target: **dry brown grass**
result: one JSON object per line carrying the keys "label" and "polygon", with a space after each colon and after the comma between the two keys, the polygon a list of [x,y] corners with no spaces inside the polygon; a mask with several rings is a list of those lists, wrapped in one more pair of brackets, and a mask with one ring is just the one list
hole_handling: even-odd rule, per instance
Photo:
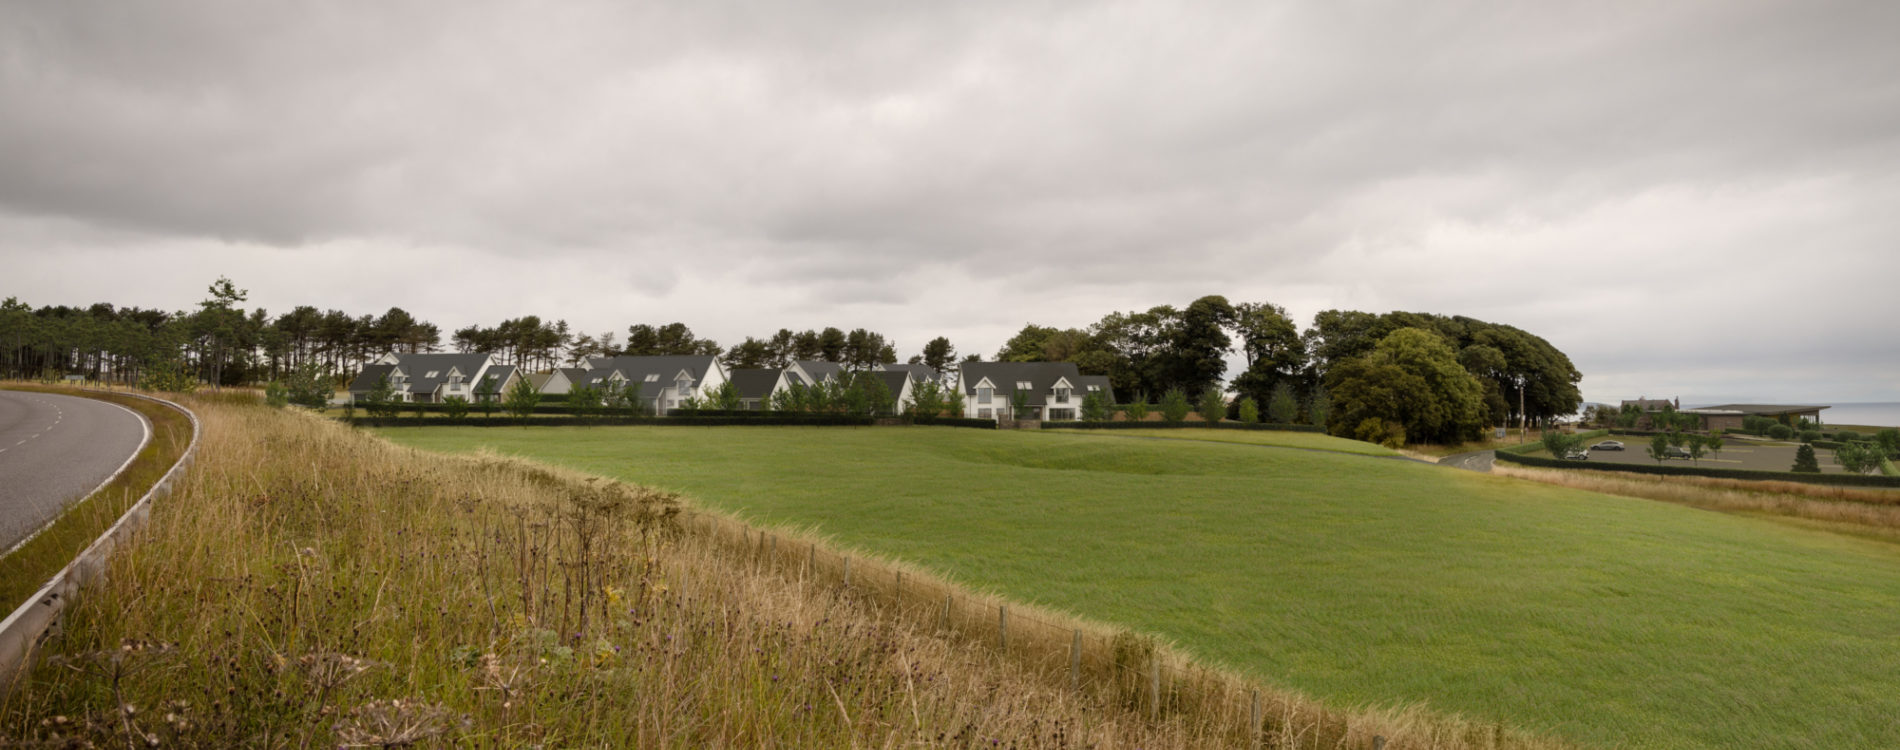
{"label": "dry brown grass", "polygon": [[1707,509],[1765,514],[1878,529],[1900,531],[1900,491],[1820,485],[1795,482],[1739,480],[1689,476],[1613,475],[1602,472],[1533,468],[1497,462],[1492,471],[1499,475],[1611,494],[1672,502]]}
{"label": "dry brown grass", "polygon": [[[916,571],[852,557],[846,586],[844,556],[809,540],[767,536],[732,519],[685,513],[670,495],[494,457],[445,457],[391,446],[314,416],[200,398],[206,445],[180,492],[157,508],[138,542],[115,557],[105,583],[74,606],[46,661],[0,707],[0,743],[121,746],[846,747],[1190,748],[1252,745],[1249,717],[1258,690],[1263,745],[1284,748],[1369,748],[1381,736],[1390,748],[1558,747],[1556,743],[1412,709],[1347,711],[1198,667],[1153,640],[957,590]],[[1072,682],[1068,658],[1077,630],[1090,640],[1079,686]],[[998,636],[995,603],[1012,608],[1008,645]]]}

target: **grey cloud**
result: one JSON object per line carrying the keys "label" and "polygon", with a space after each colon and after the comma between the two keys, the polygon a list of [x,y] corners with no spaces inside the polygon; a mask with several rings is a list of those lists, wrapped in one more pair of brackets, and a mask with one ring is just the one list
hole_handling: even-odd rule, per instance
{"label": "grey cloud", "polygon": [[[1900,361],[1855,352],[1857,321],[1892,314],[1883,280],[1900,276],[1893,205],[1900,148],[1900,52],[1889,38],[1900,12],[1893,3],[1249,3],[631,3],[389,2],[363,12],[320,3],[207,1],[109,8],[75,2],[0,5],[0,212],[57,223],[61,236],[126,235],[121,252],[210,240],[320,255],[342,245],[426,256],[435,268],[592,269],[588,283],[535,278],[630,300],[582,327],[599,328],[648,303],[684,311],[686,295],[716,278],[738,302],[705,314],[760,324],[711,334],[725,341],[776,326],[774,305],[903,318],[908,303],[955,307],[972,332],[1030,319],[1065,325],[1208,293],[1285,302],[1304,320],[1323,307],[1460,312],[1546,332],[1588,371],[1638,367],[1624,352],[1667,358],[1735,357],[1767,337],[1799,342],[1803,356],[1873,371]],[[1822,286],[1835,295],[1804,315],[1737,319],[1704,309]],[[0,224],[0,248],[13,260],[42,237]],[[349,280],[311,275],[311,296],[345,293]],[[1635,337],[1659,316],[1685,319],[1671,334]],[[981,288],[963,300],[938,294],[946,282]],[[574,296],[537,291],[555,309]]]}

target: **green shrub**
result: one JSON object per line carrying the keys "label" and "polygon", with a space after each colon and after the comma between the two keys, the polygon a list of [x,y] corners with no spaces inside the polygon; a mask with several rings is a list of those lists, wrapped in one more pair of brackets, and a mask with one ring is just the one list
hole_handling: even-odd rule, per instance
{"label": "green shrub", "polygon": [[1806,429],[1799,432],[1799,440],[1804,443],[1812,443],[1817,440],[1821,439],[1821,434],[1818,430],[1810,429]]}
{"label": "green shrub", "polygon": [[1192,408],[1184,391],[1179,388],[1172,388],[1165,393],[1160,404],[1160,411],[1165,422],[1176,423],[1183,421]]}
{"label": "green shrub", "polygon": [[1770,426],[1767,431],[1768,436],[1777,440],[1786,440],[1791,438],[1794,433],[1793,429],[1786,425],[1777,423]]}
{"label": "green shrub", "polygon": [[1834,439],[1844,443],[1857,441],[1863,438],[1857,431],[1851,430],[1839,430],[1834,435]]}
{"label": "green shrub", "polygon": [[1239,421],[1249,425],[1260,423],[1260,413],[1257,405],[1254,399],[1248,397],[1242,399],[1238,406],[1238,413]]}
{"label": "green shrub", "polygon": [[1855,474],[1863,474],[1879,469],[1882,462],[1886,459],[1877,446],[1869,442],[1847,442],[1835,450],[1834,457],[1835,462],[1848,472]]}
{"label": "green shrub", "polygon": [[275,408],[280,408],[289,404],[289,389],[280,381],[273,380],[267,385],[265,393],[265,401],[268,406]]}
{"label": "green shrub", "polygon": [[1145,393],[1138,392],[1134,400],[1123,407],[1122,411],[1128,421],[1137,422],[1144,421],[1149,412],[1149,406],[1147,402]]}
{"label": "green shrub", "polygon": [[471,405],[467,399],[458,395],[453,395],[445,398],[442,404],[442,411],[448,418],[459,419],[468,416]]}
{"label": "green shrub", "polygon": [[1218,423],[1224,419],[1226,411],[1226,404],[1224,396],[1219,388],[1210,386],[1202,393],[1197,405],[1198,412],[1203,420],[1210,425]]}

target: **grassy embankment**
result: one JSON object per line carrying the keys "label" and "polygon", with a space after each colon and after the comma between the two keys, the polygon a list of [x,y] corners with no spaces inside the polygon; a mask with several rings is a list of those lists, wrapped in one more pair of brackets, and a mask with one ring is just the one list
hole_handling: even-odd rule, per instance
{"label": "grassy embankment", "polygon": [[450,452],[489,448],[661,487],[771,526],[811,528],[846,544],[1022,599],[1171,637],[1193,652],[1340,704],[1413,704],[1551,733],[1587,744],[1675,747],[1900,745],[1900,694],[1890,689],[1900,668],[1900,550],[1892,545],[1746,518],[1396,461],[1332,453],[1174,440],[921,428],[860,429],[631,427],[384,430],[401,442]]}
{"label": "grassy embankment", "polygon": [[[1188,748],[1244,745],[1233,714],[1170,710],[1151,723],[1141,700],[1116,686],[1072,691],[1065,668],[1044,669],[982,645],[982,624],[959,620],[944,631],[930,606],[892,608],[795,566],[762,565],[755,532],[708,517],[682,524],[674,498],[661,492],[593,481],[504,459],[441,456],[398,448],[310,415],[192,399],[206,429],[201,455],[178,492],[156,507],[139,541],[115,555],[103,585],[75,604],[45,663],[0,705],[0,743],[199,746],[766,747],[1099,747]],[[1390,748],[1491,746],[1457,741],[1417,711],[1346,717],[1284,695],[1264,706],[1277,730],[1271,746],[1303,747],[1320,735],[1367,747],[1371,730],[1397,736]],[[788,540],[777,560],[793,563],[801,556]],[[709,519],[722,533],[699,532]]]}
{"label": "grassy embankment", "polygon": [[10,382],[0,386],[9,389],[95,398],[122,405],[144,416],[153,427],[152,439],[114,481],[75,505],[43,531],[0,560],[0,618],[13,611],[103,533],[174,464],[190,443],[191,427],[186,416],[161,404],[125,395],[32,384]]}

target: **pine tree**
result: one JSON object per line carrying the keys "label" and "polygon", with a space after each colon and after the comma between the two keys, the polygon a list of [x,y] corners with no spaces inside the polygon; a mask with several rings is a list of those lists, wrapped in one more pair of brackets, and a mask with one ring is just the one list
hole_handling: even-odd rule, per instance
{"label": "pine tree", "polygon": [[1801,444],[1797,450],[1795,461],[1790,471],[1804,473],[1819,473],[1820,470],[1813,447],[1807,444]]}

